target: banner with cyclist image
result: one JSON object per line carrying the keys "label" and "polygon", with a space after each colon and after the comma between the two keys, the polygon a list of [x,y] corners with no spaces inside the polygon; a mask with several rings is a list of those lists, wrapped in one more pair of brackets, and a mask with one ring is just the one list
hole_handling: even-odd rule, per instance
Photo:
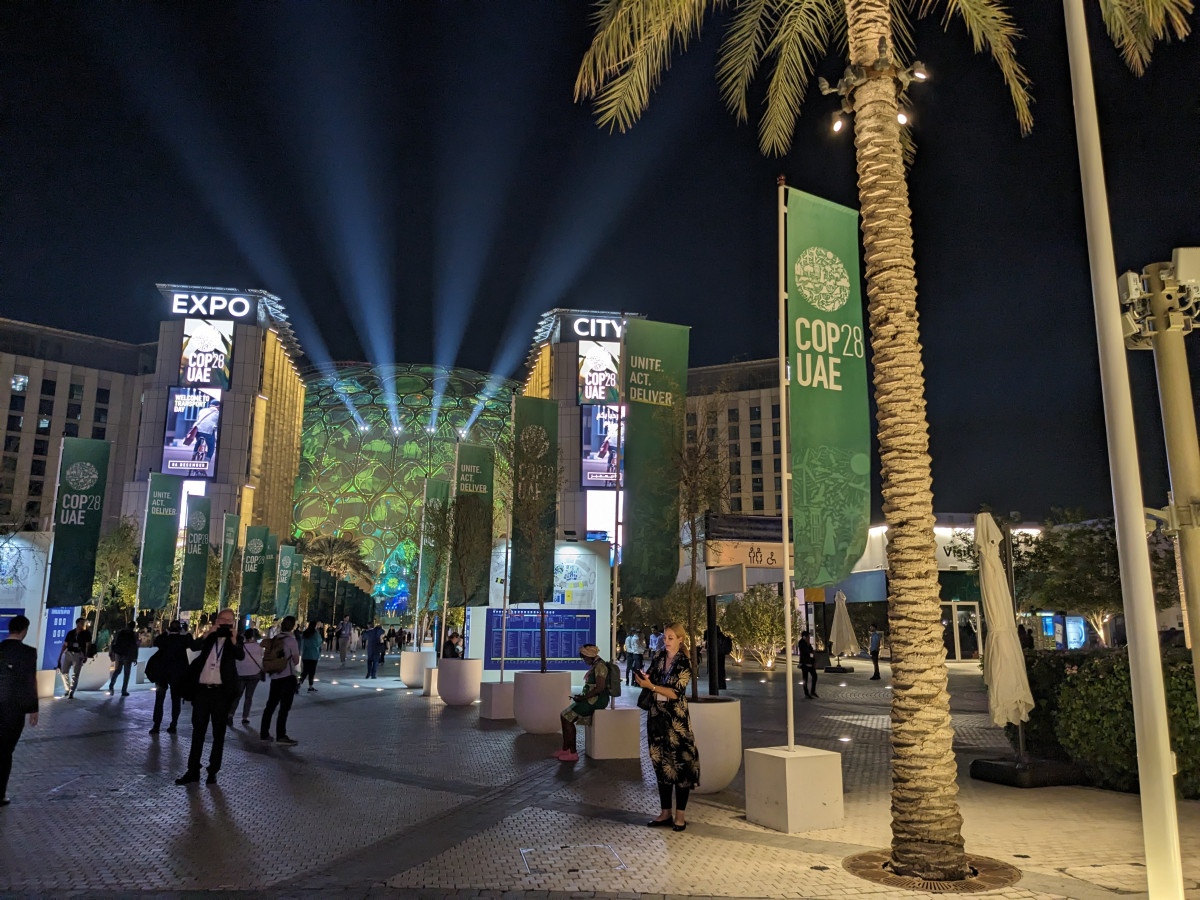
{"label": "banner with cyclist image", "polygon": [[194,478],[215,476],[222,401],[222,390],[214,388],[172,387],[168,389],[168,399],[161,469],[162,473]]}
{"label": "banner with cyclist image", "polygon": [[[584,489],[593,488],[616,488],[618,484],[617,470],[619,450],[619,443],[624,441],[624,428],[619,426],[619,405],[591,405],[581,407],[581,483]],[[624,459],[620,468],[624,469]]]}

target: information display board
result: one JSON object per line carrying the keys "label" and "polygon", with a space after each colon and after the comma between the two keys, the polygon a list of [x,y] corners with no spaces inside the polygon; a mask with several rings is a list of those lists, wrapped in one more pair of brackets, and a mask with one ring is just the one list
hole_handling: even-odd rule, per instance
{"label": "information display board", "polygon": [[[56,668],[61,650],[66,634],[74,628],[76,612],[80,607],[51,607],[46,610],[45,623],[44,627],[42,669],[52,669]],[[95,634],[91,637],[95,641]]]}
{"label": "information display board", "polygon": [[580,405],[597,404],[614,404],[619,400],[618,382],[620,343],[585,340],[580,340],[578,354],[578,401]]}
{"label": "information display board", "polygon": [[[625,440],[623,423],[618,424],[620,407],[616,405],[590,405],[581,408],[581,483],[584,488],[617,488],[618,444]],[[624,459],[622,453],[621,465],[623,486]]]}
{"label": "information display board", "polygon": [[213,387],[228,390],[231,385],[233,340],[235,323],[231,321],[187,318],[184,322],[184,330],[180,366],[180,385],[194,387]]}
{"label": "information display board", "polygon": [[[582,610],[546,609],[547,650],[547,669],[582,671],[588,667],[579,657],[579,648],[583,645],[596,643],[596,610]],[[540,667],[540,614],[538,609],[508,609],[508,615],[504,653],[506,671]],[[503,609],[489,608],[487,612],[486,643],[484,653],[484,669],[495,670],[500,669]]]}
{"label": "information display board", "polygon": [[216,456],[220,422],[222,390],[213,388],[170,387],[168,394],[161,472],[191,478],[214,477],[216,470]]}

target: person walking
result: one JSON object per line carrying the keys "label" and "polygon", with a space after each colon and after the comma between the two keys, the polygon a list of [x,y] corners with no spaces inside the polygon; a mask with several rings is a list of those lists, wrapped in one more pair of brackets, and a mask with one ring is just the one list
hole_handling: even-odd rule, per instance
{"label": "person walking", "polygon": [[650,655],[653,655],[663,648],[663,636],[657,627],[652,627],[648,643]]}
{"label": "person walking", "polygon": [[[651,691],[652,695],[646,721],[647,743],[659,790],[661,811],[659,816],[647,823],[649,827],[673,826],[675,832],[686,830],[685,812],[690,792],[698,785],[700,778],[699,758],[690,722],[686,693],[692,674],[685,643],[687,633],[678,623],[668,625],[662,632],[663,648],[652,655],[648,672],[636,676],[637,686]],[[672,819],[672,798],[674,802],[674,815]]]}
{"label": "person walking", "polygon": [[354,633],[354,628],[350,620],[350,615],[345,615],[337,630],[337,640],[338,650],[340,657],[341,667],[345,666],[347,656]]}
{"label": "person walking", "polygon": [[249,725],[253,694],[260,682],[266,680],[263,665],[263,648],[259,642],[261,636],[257,629],[251,628],[245,631],[244,636],[245,658],[237,662],[238,686],[227,717],[227,725],[232,726],[239,699],[242,703],[241,725]]}
{"label": "person walking", "polygon": [[[181,623],[177,620],[170,623],[167,633],[159,635],[154,642],[157,651],[151,659],[157,661],[153,663],[154,675],[152,679],[156,686],[153,723],[149,733],[158,735],[163,717],[167,691],[171,693],[172,711],[167,733],[175,733],[181,710],[180,684],[186,675],[189,661],[187,651],[192,639],[182,633]],[[153,668],[148,661],[147,668]]]}
{"label": "person walking", "polygon": [[281,621],[279,634],[268,641],[263,653],[263,667],[270,681],[270,691],[260,724],[260,739],[267,741],[273,740],[270,733],[272,719],[277,707],[279,712],[274,741],[288,746],[299,743],[287,734],[287,720],[298,686],[296,667],[300,661],[299,647],[294,635],[295,617],[287,616]]}
{"label": "person walking", "polygon": [[600,656],[599,648],[593,644],[587,644],[580,647],[579,656],[589,667],[584,679],[584,692],[573,696],[571,704],[560,713],[563,742],[562,749],[552,755],[563,762],[573,762],[579,759],[577,748],[577,725],[592,726],[594,711],[607,707],[610,697],[608,681],[609,666]]}
{"label": "person walking", "polygon": [[625,640],[624,647],[626,662],[626,684],[633,686],[635,673],[641,670],[646,647],[639,631],[635,629],[629,633]]}
{"label": "person walking", "polygon": [[805,698],[819,698],[816,692],[817,680],[817,670],[814,649],[809,641],[809,632],[805,629],[801,634],[798,646],[799,665],[801,670],[804,693]]}
{"label": "person walking", "polygon": [[307,677],[308,683],[308,692],[316,692],[314,685],[315,673],[320,656],[323,630],[319,622],[310,622],[302,636],[300,643],[301,647],[301,661],[302,669],[299,681],[301,685]]}
{"label": "person walking", "polygon": [[726,666],[727,656],[733,651],[733,642],[731,636],[722,631],[718,630],[716,657],[718,682],[718,689],[723,690],[727,689],[726,670]]}
{"label": "person walking", "polygon": [[26,722],[33,728],[38,724],[37,651],[23,643],[30,625],[29,619],[23,615],[17,615],[8,621],[8,638],[0,642],[0,807],[9,805],[11,801],[7,794],[14,752]]}
{"label": "person walking", "polygon": [[81,617],[76,620],[76,627],[65,636],[59,657],[57,666],[64,679],[65,699],[73,699],[77,688],[81,670],[88,657],[88,653],[91,642],[91,633],[86,627],[86,620]]}
{"label": "person walking", "polygon": [[245,657],[243,641],[233,633],[237,617],[233,609],[223,609],[203,637],[192,640],[190,650],[200,651],[188,671],[188,680],[195,678],[195,691],[192,702],[192,737],[187,770],[176,781],[177,786],[199,782],[203,749],[210,722],[214,736],[209,758],[207,784],[215,784],[221,767],[228,714],[237,690],[237,661]]}
{"label": "person walking", "polygon": [[377,679],[377,669],[384,633],[382,628],[378,623],[362,633],[363,643],[367,659],[367,679]]}
{"label": "person walking", "polygon": [[882,638],[882,634],[878,631],[875,623],[871,623],[869,627],[869,650],[874,668],[874,673],[869,680],[880,680],[879,659]]}
{"label": "person walking", "polygon": [[107,694],[113,695],[117,678],[123,671],[124,675],[121,696],[129,696],[128,688],[132,667],[137,661],[139,645],[139,637],[132,624],[127,622],[124,627],[117,633],[110,652],[114,665]]}

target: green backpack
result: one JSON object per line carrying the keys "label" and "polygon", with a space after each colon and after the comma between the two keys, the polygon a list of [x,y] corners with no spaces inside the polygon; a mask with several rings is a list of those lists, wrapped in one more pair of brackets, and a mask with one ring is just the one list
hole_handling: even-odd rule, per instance
{"label": "green backpack", "polygon": [[618,665],[612,661],[606,661],[607,672],[606,681],[606,689],[612,698],[621,696],[622,674]]}

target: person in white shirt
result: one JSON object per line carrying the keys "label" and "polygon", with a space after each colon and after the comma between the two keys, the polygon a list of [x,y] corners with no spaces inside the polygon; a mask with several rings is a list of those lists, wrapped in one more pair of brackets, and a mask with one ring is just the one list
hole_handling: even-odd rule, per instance
{"label": "person in white shirt", "polygon": [[239,699],[243,699],[241,724],[249,725],[253,694],[259,683],[265,679],[262,663],[263,649],[259,643],[260,635],[255,628],[246,629],[244,640],[245,658],[237,662],[238,690],[230,709],[227,722],[229,726],[233,726],[233,720]]}
{"label": "person in white shirt", "polygon": [[[279,634],[263,646],[263,666],[270,680],[270,691],[260,724],[260,738],[265,741],[272,740],[270,732],[272,718],[278,706],[279,714],[276,723],[275,742],[292,746],[299,743],[287,734],[287,718],[298,688],[296,668],[300,662],[300,653],[298,644],[293,633],[296,621],[295,616],[287,616],[281,621]],[[284,666],[276,671],[272,661],[278,651],[282,651]]]}
{"label": "person in white shirt", "polygon": [[634,673],[640,671],[643,663],[643,658],[646,648],[639,632],[635,630],[630,632],[625,642],[626,665],[626,682],[629,686],[634,684]]}
{"label": "person in white shirt", "polygon": [[[204,636],[191,642],[190,649],[199,651],[197,662],[199,669],[198,681],[192,703],[192,738],[187,771],[175,781],[178,786],[199,782],[203,748],[210,721],[212,726],[213,742],[209,758],[207,784],[214,784],[223,759],[223,747],[229,711],[233,704],[237,686],[237,660],[244,659],[245,654],[242,639],[233,635],[237,616],[232,609],[223,609],[218,615]],[[194,668],[188,676],[196,677]]]}
{"label": "person in white shirt", "polygon": [[351,622],[349,615],[346,615],[338,628],[337,636],[338,640],[338,651],[340,655],[341,666],[345,666],[347,656],[354,633],[354,627]]}
{"label": "person in white shirt", "polygon": [[197,434],[197,442],[203,442],[205,446],[204,459],[211,459],[212,455],[215,450],[220,413],[221,404],[219,400],[213,400],[208,407],[201,411],[194,423]]}
{"label": "person in white shirt", "polygon": [[656,627],[651,629],[651,633],[649,639],[649,648],[651,655],[663,648],[663,636]]}

